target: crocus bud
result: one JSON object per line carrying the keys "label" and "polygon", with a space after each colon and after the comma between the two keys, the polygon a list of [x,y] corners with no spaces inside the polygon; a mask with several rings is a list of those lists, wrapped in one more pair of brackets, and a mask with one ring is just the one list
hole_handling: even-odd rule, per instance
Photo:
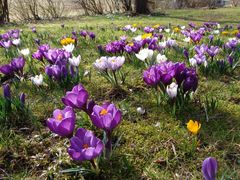
{"label": "crocus bud", "polygon": [[168,95],[171,99],[175,98],[177,95],[178,85],[174,82],[171,83],[171,84],[167,86],[166,91]]}
{"label": "crocus bud", "polygon": [[184,56],[188,59],[189,59],[189,54],[187,49],[184,49],[183,52]]}
{"label": "crocus bud", "polygon": [[137,110],[138,113],[142,115],[145,114],[145,109],[141,107],[138,107]]}
{"label": "crocus bud", "polygon": [[210,158],[206,158],[203,162],[202,167],[202,172],[205,180],[214,180],[216,179],[217,169],[217,162],[215,158],[209,157]]}
{"label": "crocus bud", "polygon": [[11,97],[10,87],[9,84],[7,84],[3,86],[3,94],[6,99],[10,99]]}
{"label": "crocus bud", "polygon": [[25,103],[25,95],[26,94],[22,93],[20,95],[20,101],[23,106]]}

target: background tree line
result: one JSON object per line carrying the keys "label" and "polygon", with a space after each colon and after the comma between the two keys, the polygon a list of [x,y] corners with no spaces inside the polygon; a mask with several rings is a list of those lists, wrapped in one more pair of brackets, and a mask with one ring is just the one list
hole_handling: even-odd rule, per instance
{"label": "background tree line", "polygon": [[[219,0],[71,0],[67,1],[61,0],[0,0],[0,24],[11,21],[10,20],[9,16],[14,15],[14,20],[22,21],[48,19],[52,19],[62,17],[66,11],[66,3],[71,2],[70,13],[72,13],[73,9],[77,12],[82,12],[80,13],[86,15],[101,14],[99,15],[108,14],[118,13],[141,14],[149,14],[154,10],[160,8],[160,11],[169,8],[190,8],[205,7],[214,8],[219,6]],[[229,0],[232,6],[237,6],[240,4],[240,0]]]}

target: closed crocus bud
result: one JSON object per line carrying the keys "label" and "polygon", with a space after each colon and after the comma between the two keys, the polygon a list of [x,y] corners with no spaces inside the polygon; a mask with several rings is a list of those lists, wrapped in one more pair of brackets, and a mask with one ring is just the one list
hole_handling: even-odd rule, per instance
{"label": "closed crocus bud", "polygon": [[96,33],[90,32],[88,33],[90,38],[93,39],[95,39],[96,35],[94,34]]}
{"label": "closed crocus bud", "polygon": [[215,158],[209,157],[205,159],[202,164],[202,172],[205,180],[215,180],[216,178],[217,171],[218,167],[217,166],[217,162]]}
{"label": "closed crocus bud", "polygon": [[9,84],[5,84],[7,85],[3,85],[3,94],[6,99],[11,99],[11,95],[10,88]]}
{"label": "closed crocus bud", "polygon": [[185,48],[184,47],[183,53],[187,60],[188,58],[189,60],[189,53],[187,49]]}
{"label": "closed crocus bud", "polygon": [[25,103],[25,95],[26,94],[22,93],[20,95],[20,101],[23,106]]}
{"label": "closed crocus bud", "polygon": [[65,97],[62,98],[62,102],[67,106],[69,106],[73,108],[84,109],[86,109],[87,102],[89,95],[87,91],[85,90],[83,86],[79,84],[79,85],[74,86],[72,90],[73,91],[68,91],[65,96]]}
{"label": "closed crocus bud", "polygon": [[174,82],[171,83],[171,84],[167,86],[166,91],[168,95],[171,99],[175,98],[177,95],[178,85]]}
{"label": "closed crocus bud", "polygon": [[35,43],[38,45],[40,45],[41,41],[40,39],[35,39]]}
{"label": "closed crocus bud", "polygon": [[47,120],[47,125],[52,132],[57,134],[63,137],[71,137],[73,133],[75,125],[75,123],[76,119],[75,114],[72,108],[68,106],[63,109],[64,110],[56,109],[53,113],[53,117],[48,119]]}
{"label": "closed crocus bud", "polygon": [[137,110],[138,113],[142,115],[145,114],[145,109],[141,107],[138,107]]}

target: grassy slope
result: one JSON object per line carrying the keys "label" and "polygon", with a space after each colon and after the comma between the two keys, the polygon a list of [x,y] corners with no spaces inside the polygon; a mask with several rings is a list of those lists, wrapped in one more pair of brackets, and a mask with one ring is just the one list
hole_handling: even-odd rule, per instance
{"label": "grassy slope", "polygon": [[[210,114],[210,122],[205,122],[205,115],[201,103],[195,104],[187,111],[175,118],[164,111],[160,108],[156,108],[153,96],[146,88],[141,78],[142,70],[135,68],[130,65],[125,65],[124,70],[130,72],[131,76],[128,76],[124,89],[127,93],[122,93],[117,97],[108,92],[111,88],[109,84],[93,70],[92,80],[84,79],[83,84],[93,98],[99,102],[109,100],[118,104],[125,113],[122,124],[115,132],[116,138],[121,137],[118,148],[114,152],[111,164],[102,161],[103,173],[101,178],[112,179],[138,179],[142,177],[148,177],[154,179],[175,179],[179,177],[183,179],[201,179],[201,161],[209,156],[215,156],[219,162],[219,177],[231,177],[235,179],[240,179],[240,152],[239,148],[240,136],[240,104],[240,87],[239,76],[224,76],[206,79],[201,76],[201,80],[197,97],[203,99],[207,94],[216,97],[219,101],[218,109],[214,114]],[[21,28],[26,32],[30,31],[28,26],[36,25],[38,31],[47,31],[50,35],[49,39],[45,39],[44,43],[52,43],[55,47],[58,44],[50,41],[70,33],[72,28],[77,30],[84,29],[90,29],[96,32],[98,38],[95,45],[83,44],[80,52],[83,58],[82,66],[86,69],[90,69],[92,63],[98,56],[94,46],[105,43],[124,33],[113,29],[118,26],[135,23],[146,25],[153,25],[157,23],[166,25],[170,23],[175,24],[186,24],[190,21],[196,22],[211,21],[234,24],[238,23],[236,19],[240,14],[240,9],[218,9],[216,10],[175,10],[167,11],[166,17],[127,17],[117,16],[113,18],[100,17],[82,17],[76,20],[70,20],[47,22],[40,24],[18,25],[17,28]],[[41,174],[53,174],[57,177],[68,176],[58,173],[59,170],[77,166],[70,161],[66,153],[67,141],[51,136],[45,127],[41,125],[39,130],[29,131],[3,130],[0,139],[0,167],[6,171],[5,176],[18,178],[25,177],[37,177]],[[28,93],[27,100],[37,120],[44,124],[44,120],[51,115],[54,108],[62,107],[61,98],[65,91],[57,87],[53,89],[44,88],[39,90],[34,89],[29,82],[23,82],[18,90]],[[196,151],[192,143],[196,140],[188,134],[184,123],[190,118],[200,120],[202,124],[199,146]],[[82,120],[83,114],[79,113],[79,125],[93,129],[88,121]],[[142,116],[136,113],[137,106],[143,106],[147,111],[146,115]],[[13,26],[4,26],[0,31],[13,28]],[[66,25],[65,31],[60,28],[61,22]],[[6,61],[4,57],[0,57],[0,61]],[[156,163],[156,160],[163,160],[162,163]],[[30,49],[35,50],[36,46]],[[132,88],[132,92],[127,91]]]}

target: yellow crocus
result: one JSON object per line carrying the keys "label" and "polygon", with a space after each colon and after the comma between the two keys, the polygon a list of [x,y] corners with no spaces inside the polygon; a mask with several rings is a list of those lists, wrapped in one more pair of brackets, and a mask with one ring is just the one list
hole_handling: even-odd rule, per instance
{"label": "yellow crocus", "polygon": [[155,29],[157,29],[160,25],[161,24],[157,24],[152,27]]}
{"label": "yellow crocus", "polygon": [[223,35],[227,36],[228,34],[229,36],[229,32],[227,31],[223,31],[222,34]]}
{"label": "yellow crocus", "polygon": [[174,31],[176,33],[180,32],[180,30],[177,26],[176,28],[175,26]]}
{"label": "yellow crocus", "polygon": [[198,134],[199,131],[201,127],[201,123],[200,123],[197,121],[189,120],[189,122],[187,124],[187,129],[192,133],[195,135]]}
{"label": "yellow crocus", "polygon": [[151,38],[152,37],[152,33],[147,33],[142,35],[142,39]]}
{"label": "yellow crocus", "polygon": [[132,24],[132,27],[136,28],[137,26],[136,22],[135,24]]}
{"label": "yellow crocus", "polygon": [[239,30],[234,30],[230,33],[233,35],[237,35],[235,34],[239,33]]}
{"label": "yellow crocus", "polygon": [[61,45],[63,45],[74,44],[75,42],[75,40],[71,38],[65,38],[60,41]]}

